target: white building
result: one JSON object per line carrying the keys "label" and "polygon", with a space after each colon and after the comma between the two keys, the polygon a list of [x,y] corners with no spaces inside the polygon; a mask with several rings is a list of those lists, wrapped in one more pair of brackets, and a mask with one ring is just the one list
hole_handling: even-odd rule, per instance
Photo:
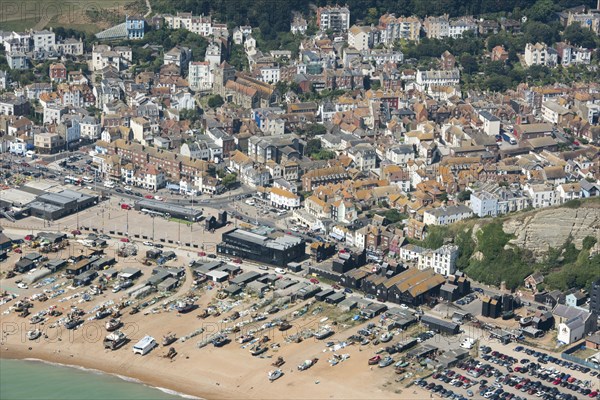
{"label": "white building", "polygon": [[531,203],[532,207],[537,208],[541,208],[546,207],[553,206],[557,204],[557,196],[556,192],[551,184],[541,183],[543,184],[526,184],[524,187],[524,191],[527,196],[531,199]]}
{"label": "white building", "polygon": [[208,44],[205,54],[205,61],[209,62],[211,71],[220,65],[222,61],[222,53],[220,43],[212,42]]}
{"label": "white building", "polygon": [[420,270],[431,268],[433,269],[435,273],[446,276],[455,273],[456,269],[456,261],[459,255],[459,248],[455,245],[445,245],[435,250],[425,250],[419,255],[417,265]]}
{"label": "white building", "polygon": [[374,37],[373,32],[371,28],[367,26],[360,26],[354,25],[349,29],[348,34],[348,46],[354,48],[360,51],[369,49],[369,48],[373,47]]}
{"label": "white building", "polygon": [[498,197],[495,195],[486,191],[482,191],[475,193],[471,193],[470,200],[472,209],[474,214],[480,217],[494,217],[498,215]]}
{"label": "white building", "polygon": [[423,222],[428,225],[447,225],[469,218],[473,216],[473,212],[470,208],[463,205],[454,206],[442,207],[435,209],[425,210],[423,217]]}
{"label": "white building", "polygon": [[295,15],[292,21],[290,28],[291,33],[295,35],[298,34],[303,35],[306,33],[308,26],[307,21],[300,15]]}
{"label": "white building", "polygon": [[93,117],[89,116],[82,119],[80,123],[81,137],[90,139],[91,140],[95,140],[100,137],[101,127],[100,123]]}
{"label": "white building", "polygon": [[336,32],[344,32],[348,30],[350,26],[350,10],[346,7],[330,6],[328,7],[321,7],[317,9],[317,24],[319,28],[324,31],[329,30]]}
{"label": "white building", "polygon": [[264,67],[260,68],[261,80],[262,81],[271,84],[276,84],[280,79],[280,70],[279,66],[272,66],[268,67]]}
{"label": "white building", "polygon": [[196,62],[190,62],[189,67],[188,81],[191,89],[195,91],[211,91],[214,81],[214,76],[209,61],[204,61],[202,62],[198,61]]}
{"label": "white building", "polygon": [[55,33],[47,30],[41,31],[33,31],[32,35],[33,43],[33,51],[50,51],[55,49],[56,45],[56,40]]}
{"label": "white building", "polygon": [[29,63],[27,55],[25,53],[18,51],[12,51],[6,53],[6,60],[8,65],[10,69],[17,70],[23,70],[29,68]]}
{"label": "white building", "polygon": [[300,207],[300,197],[297,195],[283,188],[276,187],[272,187],[270,193],[270,202],[272,206],[279,208],[288,209],[295,209]]}
{"label": "white building", "polygon": [[448,35],[453,38],[457,38],[461,37],[465,32],[470,31],[477,35],[478,29],[477,23],[473,19],[468,17],[464,17],[449,21],[448,30]]}
{"label": "white building", "polygon": [[544,43],[536,43],[535,45],[527,42],[525,49],[523,60],[527,67],[534,65],[555,66],[558,61],[558,57],[557,53],[553,48],[549,47]]}
{"label": "white building", "polygon": [[174,16],[170,15],[164,15],[165,22],[170,29],[185,29],[204,37],[211,36],[213,33],[211,16],[195,16],[190,13],[181,13],[181,12]]}
{"label": "white building", "polygon": [[415,152],[413,146],[405,144],[403,145],[398,145],[388,148],[386,151],[385,157],[393,163],[397,165],[406,165],[410,161],[415,159]]}
{"label": "white building", "polygon": [[418,71],[416,75],[416,83],[420,90],[424,91],[428,90],[430,86],[455,86],[459,84],[460,80],[460,72],[457,68],[452,70],[438,70]]}
{"label": "white building", "polygon": [[499,118],[486,111],[479,111],[479,117],[483,123],[483,130],[486,134],[490,136],[494,136],[499,135],[501,122]]}
{"label": "white building", "polygon": [[557,124],[561,122],[564,116],[570,113],[569,109],[559,104],[555,101],[549,101],[542,102],[542,116],[544,119],[546,121],[553,124]]}

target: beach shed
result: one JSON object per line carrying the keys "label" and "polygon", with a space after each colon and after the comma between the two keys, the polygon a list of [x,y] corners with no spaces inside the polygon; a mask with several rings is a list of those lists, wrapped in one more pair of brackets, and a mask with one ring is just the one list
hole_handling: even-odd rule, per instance
{"label": "beach shed", "polygon": [[150,277],[147,281],[147,285],[157,286],[167,279],[171,277],[171,275],[168,271],[164,270],[160,270],[162,271],[158,271]]}
{"label": "beach shed", "polygon": [[102,276],[108,279],[112,279],[117,277],[118,275],[118,270],[114,268],[110,268],[101,272],[101,276]]}
{"label": "beach shed", "polygon": [[79,275],[74,278],[74,285],[77,286],[86,286],[92,283],[92,282],[98,275],[96,271],[95,270],[91,270],[83,273]]}
{"label": "beach shed", "polygon": [[355,297],[351,297],[349,298],[342,300],[344,301],[339,302],[337,306],[344,312],[346,312],[350,311],[355,308],[356,308],[357,304],[357,301]]}
{"label": "beach shed", "polygon": [[119,275],[120,278],[133,280],[138,278],[142,276],[142,271],[139,269],[131,267],[128,267],[123,269],[123,270]]}
{"label": "beach shed", "polygon": [[215,282],[226,282],[229,276],[228,272],[215,270],[216,271],[211,271],[205,274],[208,278]]}
{"label": "beach shed", "polygon": [[453,334],[458,334],[460,329],[460,325],[451,321],[444,320],[426,315],[422,315],[421,322],[429,327],[429,329],[443,333],[450,334],[455,335]]}
{"label": "beach shed", "polygon": [[231,284],[222,290],[230,296],[238,295],[237,294],[241,293],[242,289],[239,285],[234,284]]}
{"label": "beach shed", "polygon": [[291,262],[287,264],[287,268],[292,272],[296,273],[301,271],[302,269],[302,265],[299,263],[295,262]]}
{"label": "beach shed", "polygon": [[28,259],[24,258],[22,258],[15,263],[14,270],[15,271],[19,273],[24,273],[29,271],[35,268],[35,263],[32,261]]}
{"label": "beach shed", "polygon": [[311,285],[306,285],[296,292],[295,296],[297,300],[298,299],[306,300],[314,296],[318,293],[321,292],[321,288],[318,286],[313,284]]}
{"label": "beach shed", "polygon": [[375,303],[371,303],[371,304],[362,310],[361,313],[364,317],[369,318],[373,318],[387,310],[387,306],[385,304]]}
{"label": "beach shed", "polygon": [[231,280],[231,283],[236,284],[243,286],[259,278],[261,274],[257,272],[253,271],[248,271],[237,276]]}
{"label": "beach shed", "polygon": [[254,281],[249,283],[246,285],[246,290],[250,292],[254,293],[260,296],[262,296],[263,293],[267,291],[269,287],[267,284],[258,281]]}
{"label": "beach shed", "polygon": [[63,268],[67,265],[67,261],[66,260],[58,259],[54,259],[56,260],[51,260],[46,263],[45,266],[47,269],[54,273]]}
{"label": "beach shed", "polygon": [[339,303],[345,299],[345,295],[344,292],[340,291],[328,296],[325,300],[325,302],[331,304],[337,304]]}
{"label": "beach shed", "polygon": [[97,260],[93,263],[93,268],[96,269],[100,270],[112,265],[113,265],[117,262],[116,261],[114,257],[110,257],[106,256],[108,257],[103,257]]}
{"label": "beach shed", "polygon": [[84,258],[69,266],[67,266],[66,272],[70,275],[79,275],[92,269],[94,260]]}
{"label": "beach shed", "polygon": [[328,288],[322,290],[318,293],[315,294],[315,299],[318,301],[325,301],[326,298],[334,293],[335,293],[333,289]]}
{"label": "beach shed", "polygon": [[179,282],[176,278],[169,277],[159,284],[158,283],[157,289],[162,292],[171,291],[176,288]]}
{"label": "beach shed", "polygon": [[299,282],[297,280],[293,280],[288,278],[283,278],[285,279],[280,279],[275,282],[274,285],[276,289],[285,289]]}

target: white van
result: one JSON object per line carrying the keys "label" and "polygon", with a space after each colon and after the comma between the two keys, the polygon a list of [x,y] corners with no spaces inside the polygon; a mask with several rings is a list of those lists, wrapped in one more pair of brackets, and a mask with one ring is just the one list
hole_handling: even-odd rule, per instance
{"label": "white van", "polygon": [[280,268],[275,268],[274,272],[275,271],[278,274],[285,275],[286,273],[286,271],[284,269]]}
{"label": "white van", "polygon": [[103,183],[104,187],[109,188],[113,188],[115,187],[115,183],[111,181],[106,181]]}
{"label": "white van", "polygon": [[133,350],[134,354],[141,354],[142,356],[146,354],[152,350],[153,348],[157,346],[157,344],[154,338],[148,335],[145,336],[145,337],[141,339],[138,343],[133,346]]}

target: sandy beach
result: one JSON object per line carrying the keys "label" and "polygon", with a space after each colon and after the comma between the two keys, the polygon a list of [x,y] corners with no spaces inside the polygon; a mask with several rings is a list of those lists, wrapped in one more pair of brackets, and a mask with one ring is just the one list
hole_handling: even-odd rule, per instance
{"label": "sandy beach", "polygon": [[[160,387],[206,399],[278,399],[282,398],[305,399],[413,399],[429,397],[429,393],[422,392],[418,387],[404,388],[410,379],[400,383],[396,382],[393,367],[383,369],[367,366],[367,360],[377,351],[374,346],[351,345],[341,350],[337,354],[348,354],[350,358],[333,367],[327,361],[332,355],[323,342],[312,338],[296,343],[284,340],[287,335],[292,335],[317,322],[323,315],[310,315],[293,322],[293,328],[285,332],[273,329],[260,333],[269,335],[269,344],[280,344],[269,350],[265,357],[253,357],[246,348],[234,341],[220,349],[211,344],[200,349],[196,346],[199,341],[225,327],[224,316],[200,319],[196,316],[215,299],[216,290],[200,290],[197,310],[187,314],[163,310],[153,313],[150,306],[135,315],[128,314],[129,308],[125,309],[121,318],[124,324],[121,330],[132,340],[117,351],[105,350],[102,342],[107,333],[104,325],[106,320],[89,320],[93,308],[107,301],[120,301],[122,294],[106,291],[89,302],[76,298],[66,300],[57,298],[42,302],[34,301],[31,315],[55,305],[64,314],[60,317],[51,317],[42,325],[37,326],[43,331],[43,336],[34,341],[27,340],[26,333],[33,328],[28,318],[21,318],[16,311],[6,312],[20,298],[41,292],[41,289],[28,289],[18,298],[0,306],[2,317],[2,343],[0,349],[0,357],[16,359],[34,358],[54,363],[79,366],[136,379],[150,386]],[[163,357],[168,349],[161,345],[145,356],[135,355],[131,347],[145,335],[151,335],[160,343],[164,335],[173,332],[179,337],[190,334],[202,327],[205,333],[183,342],[178,341],[172,344],[179,354],[173,360]],[[67,330],[57,323],[68,311],[73,304],[87,311],[84,324],[75,330]],[[286,362],[282,368],[285,376],[271,383],[266,376],[274,367],[270,364],[280,355]],[[337,333],[326,341],[344,340],[365,324],[345,329],[335,329]],[[300,302],[268,318],[284,317],[305,304]],[[306,360],[319,358],[316,365],[305,371],[298,371],[297,366]],[[232,310],[244,311],[258,299],[247,298]],[[172,298],[180,297],[188,291],[191,283],[187,280]],[[85,289],[79,288],[66,293],[71,294]]]}

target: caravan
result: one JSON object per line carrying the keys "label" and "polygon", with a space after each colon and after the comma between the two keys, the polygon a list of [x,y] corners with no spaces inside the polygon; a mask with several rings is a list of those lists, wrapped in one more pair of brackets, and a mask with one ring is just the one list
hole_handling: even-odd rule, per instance
{"label": "caravan", "polygon": [[141,339],[138,343],[133,346],[133,350],[134,354],[141,354],[142,356],[146,354],[152,350],[153,348],[157,346],[157,344],[154,338],[150,336],[146,335],[145,337]]}

